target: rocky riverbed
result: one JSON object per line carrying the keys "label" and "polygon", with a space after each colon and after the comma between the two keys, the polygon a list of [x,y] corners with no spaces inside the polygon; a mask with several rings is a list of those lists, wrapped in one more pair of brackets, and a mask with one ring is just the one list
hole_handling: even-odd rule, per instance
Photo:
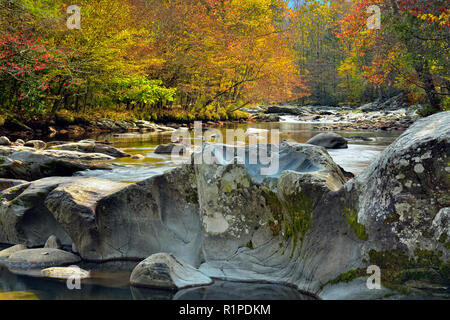
{"label": "rocky riverbed", "polygon": [[411,126],[419,117],[417,113],[418,107],[407,107],[396,104],[383,109],[383,105],[373,103],[358,108],[318,106],[269,106],[245,109],[245,111],[251,113],[251,118],[257,121],[301,123],[310,123],[320,125],[315,128],[322,130],[382,130],[386,131],[399,130],[405,130]]}
{"label": "rocky riverbed", "polygon": [[[114,182],[99,178],[73,177],[70,168],[80,170],[91,165],[106,165],[99,160],[129,155],[104,142],[88,141],[45,145],[34,142],[32,147],[7,145],[0,148],[0,170],[5,178],[0,196],[0,243],[23,246],[0,254],[11,269],[60,267],[81,261],[100,262],[115,260],[141,260],[129,279],[133,286],[165,287],[175,289],[210,285],[216,279],[287,284],[325,299],[345,298],[358,299],[403,298],[405,294],[422,295],[424,288],[437,288],[437,294],[447,294],[450,278],[449,176],[450,172],[450,111],[418,120],[359,175],[347,182],[342,170],[333,160],[324,147],[285,141],[273,149],[279,160],[278,171],[262,174],[264,166],[252,164],[244,159],[239,163],[227,162],[221,145],[205,143],[201,155],[207,154],[217,161],[210,164],[185,164],[163,174],[135,183]],[[382,290],[369,290],[366,285],[367,269],[372,264],[382,269]],[[255,146],[247,146],[235,155],[248,154]],[[344,142],[338,139],[326,141],[342,148]],[[66,171],[65,177],[55,177]]]}

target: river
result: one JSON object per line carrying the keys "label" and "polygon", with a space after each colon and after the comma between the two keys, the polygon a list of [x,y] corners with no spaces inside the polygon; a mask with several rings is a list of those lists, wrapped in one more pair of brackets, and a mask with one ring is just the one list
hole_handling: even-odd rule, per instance
{"label": "river", "polygon": [[[100,140],[107,140],[128,153],[134,155],[139,154],[145,156],[145,160],[135,160],[128,158],[112,161],[121,166],[111,171],[86,171],[80,174],[86,176],[91,176],[125,182],[135,182],[147,179],[177,166],[180,159],[174,159],[169,155],[159,155],[154,153],[157,146],[161,144],[169,143],[172,137],[172,133],[160,134],[146,133],[148,134],[137,134],[103,135],[91,137]],[[360,173],[389,145],[403,132],[400,131],[338,131],[343,137],[364,137],[373,141],[349,142],[349,149],[328,150],[335,162],[346,170],[356,174]],[[227,129],[241,129],[247,132],[258,132],[258,130],[279,130],[281,140],[293,140],[303,144],[316,135],[327,131],[313,128],[328,125],[324,122],[317,124],[296,122],[293,117],[285,117],[282,122],[274,123],[250,123],[226,126],[219,129],[225,138]]]}
{"label": "river", "polygon": [[[80,266],[92,272],[93,278],[82,282],[82,290],[68,290],[65,281],[44,279],[36,276],[36,272],[28,272],[24,274],[11,273],[0,261],[0,299],[89,299],[181,299],[185,300],[194,299],[238,300],[243,299],[265,300],[272,299],[300,300],[312,298],[308,295],[304,295],[293,288],[274,284],[254,284],[216,281],[214,285],[209,287],[183,290],[176,293],[171,291],[136,288],[130,287],[128,283],[130,272],[138,262],[119,262],[100,264],[85,264]],[[101,140],[108,140],[116,146],[133,155],[141,154],[146,158],[142,160],[134,160],[127,158],[113,161],[119,167],[110,171],[87,171],[80,174],[84,176],[92,176],[119,181],[130,182],[137,182],[161,173],[176,166],[177,162],[169,156],[154,154],[157,146],[171,141],[171,134],[136,134],[114,134],[89,137]],[[338,133],[345,137],[359,136],[372,139],[371,141],[350,143],[348,149],[336,150],[329,150],[330,154],[336,162],[348,171],[358,174],[366,167],[390,144],[403,132],[396,131],[391,132],[379,131],[343,131]],[[324,130],[314,129],[318,124],[296,122],[293,118],[285,117],[280,123],[253,123],[234,125],[229,125],[220,129],[225,136],[226,129],[241,129],[247,132],[258,132],[258,130],[267,130],[278,129],[282,140],[289,139],[303,143]],[[325,126],[326,122],[318,125]]]}

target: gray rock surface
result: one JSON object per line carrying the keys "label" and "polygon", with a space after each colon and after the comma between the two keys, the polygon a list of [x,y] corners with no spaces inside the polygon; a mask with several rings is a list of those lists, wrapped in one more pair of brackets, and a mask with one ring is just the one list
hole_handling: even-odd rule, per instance
{"label": "gray rock surface", "polygon": [[181,289],[185,288],[209,285],[213,283],[212,279],[208,277],[190,265],[185,261],[167,253],[158,253],[149,257],[136,266],[131,275],[130,280],[131,285],[136,286],[155,287],[169,289]]}
{"label": "gray rock surface", "polygon": [[71,253],[57,249],[45,248],[43,249],[31,249],[19,251],[11,255],[8,260],[8,268],[13,269],[29,269],[44,268],[68,265],[76,264],[82,260],[79,257]]}
{"label": "gray rock surface", "polygon": [[323,147],[329,149],[344,149],[348,148],[348,143],[346,139],[339,135],[335,133],[323,133],[314,137],[307,142],[307,144],[310,144]]}
{"label": "gray rock surface", "polygon": [[450,181],[449,177],[450,169],[450,112],[443,112],[424,119],[420,119],[406,132],[390,146],[360,175],[345,187],[349,190],[353,190],[353,196],[359,220],[366,225],[371,243],[370,247],[380,251],[399,249],[413,256],[418,249],[436,252],[443,251],[442,260],[449,260],[450,253],[439,240],[443,234],[448,234],[448,222],[450,218],[450,193]]}
{"label": "gray rock surface", "polygon": [[93,153],[94,154],[86,154],[72,151],[42,150],[38,151],[34,149],[26,147],[0,147],[0,178],[15,179],[19,179],[31,181],[52,176],[71,176],[77,172],[89,169],[111,169],[110,165],[94,162],[93,161],[112,160],[113,158],[105,155]]}
{"label": "gray rock surface", "polygon": [[81,256],[85,259],[92,260],[107,260],[123,258],[144,259],[152,254],[160,252],[171,252],[195,266],[199,266],[202,236],[196,188],[191,184],[194,179],[192,167],[180,167],[164,175],[154,177],[148,180],[130,185],[93,178],[78,180],[71,184],[63,185],[55,189],[45,198],[46,205],[59,223],[68,232]]}
{"label": "gray rock surface", "polygon": [[22,184],[17,187],[8,189],[0,193],[0,243],[13,244],[23,243],[30,247],[34,247],[43,246],[47,240],[51,235],[55,235],[61,240],[63,244],[70,245],[72,241],[71,240],[61,225],[57,223],[53,215],[47,209],[45,205],[45,200],[48,194],[55,188],[60,185],[79,179],[70,177],[64,178],[59,178],[53,177],[43,179],[30,183]]}

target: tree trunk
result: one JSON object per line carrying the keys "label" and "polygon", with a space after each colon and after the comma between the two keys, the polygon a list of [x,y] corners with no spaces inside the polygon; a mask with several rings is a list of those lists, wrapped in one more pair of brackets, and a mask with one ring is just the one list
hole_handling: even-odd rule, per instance
{"label": "tree trunk", "polygon": [[415,67],[416,71],[418,74],[419,78],[423,85],[423,90],[424,88],[429,103],[432,109],[432,111],[437,112],[441,110],[441,100],[434,84],[432,76],[428,68],[428,62],[422,62]]}

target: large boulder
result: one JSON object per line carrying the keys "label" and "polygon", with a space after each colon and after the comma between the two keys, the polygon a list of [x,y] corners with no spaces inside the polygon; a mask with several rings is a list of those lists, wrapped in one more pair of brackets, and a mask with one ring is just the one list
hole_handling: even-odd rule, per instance
{"label": "large boulder", "polygon": [[383,298],[390,290],[371,291],[366,287],[367,267],[372,264],[379,266],[383,272],[383,283],[391,287],[404,286],[413,278],[444,284],[449,282],[449,196],[449,161],[450,113],[447,112],[419,121],[390,147],[361,175],[344,186],[319,178],[316,171],[302,173],[301,166],[293,171],[285,171],[286,166],[281,166],[281,174],[275,187],[265,179],[254,177],[255,168],[237,166],[220,160],[218,165],[200,165],[196,167],[198,188],[204,233],[203,250],[205,261],[199,270],[212,277],[241,280],[262,280],[294,284],[301,289],[318,294],[323,298],[342,297],[354,292],[353,298]]}
{"label": "large boulder", "polygon": [[323,147],[329,149],[344,149],[348,148],[348,143],[346,139],[339,135],[335,133],[323,133],[318,135],[317,135],[308,141],[307,144],[310,144]]}
{"label": "large boulder", "polygon": [[165,253],[158,253],[149,257],[136,266],[131,275],[130,280],[131,285],[136,286],[154,287],[168,289],[181,289],[189,287],[193,287],[209,285],[213,283],[212,279],[202,273],[183,260],[175,257],[174,255]]}
{"label": "large boulder", "polygon": [[84,259],[105,261],[115,259],[128,258],[143,259],[155,253],[162,252],[171,252],[195,266],[199,266],[202,236],[196,188],[193,184],[194,174],[191,166],[183,166],[163,175],[154,177],[145,181],[130,185],[94,178],[78,180],[71,184],[63,185],[53,190],[45,200],[47,206],[58,222],[69,234],[75,244],[77,250]]}
{"label": "large boulder", "polygon": [[11,255],[8,260],[8,268],[13,269],[30,269],[45,268],[76,264],[82,260],[79,257],[71,253],[57,249],[46,248],[42,249],[30,249],[19,251]]}
{"label": "large boulder", "polygon": [[30,247],[44,246],[48,238],[52,235],[57,236],[63,244],[70,245],[72,242],[70,238],[45,205],[45,199],[50,192],[57,187],[80,178],[75,178],[69,177],[63,178],[54,177],[42,179],[31,183],[22,184],[17,187],[8,189],[0,193],[0,243],[13,244],[23,243]]}
{"label": "large boulder", "polygon": [[[254,146],[227,148],[222,145],[205,144],[202,153],[203,158],[212,156],[212,161],[195,166],[204,237],[203,251],[206,261],[203,268],[218,261],[226,263],[229,258],[239,256],[239,252],[254,249],[264,245],[266,249],[271,246],[285,252],[292,251],[302,242],[312,222],[313,209],[326,193],[331,190],[339,190],[345,182],[342,172],[324,149],[313,146],[288,142],[282,142],[279,147],[269,145],[267,150]],[[275,161],[270,165],[264,165],[250,161],[252,154],[270,153]],[[246,278],[237,272],[232,276],[241,279]],[[286,238],[281,249],[281,238]],[[246,156],[236,161],[237,157]]]}
{"label": "large boulder", "polygon": [[449,226],[450,216],[450,181],[449,177],[450,171],[450,112],[444,112],[418,121],[406,132],[390,146],[359,176],[347,184],[340,194],[347,199],[345,209],[348,215],[352,215],[359,225],[356,229],[364,230],[365,240],[360,247],[360,262],[365,261],[378,266],[384,271],[384,282],[396,285],[405,285],[410,280],[430,281],[442,284],[450,282],[450,240],[450,230]]}
{"label": "large boulder", "polygon": [[406,253],[411,254],[422,249],[434,252],[443,251],[443,258],[449,259],[449,253],[439,241],[442,235],[449,233],[449,226],[444,221],[449,218],[450,196],[449,192],[450,188],[450,112],[444,112],[418,121],[379,156],[366,170],[350,183],[346,187],[355,199],[355,208],[358,213],[359,220],[365,225],[370,238],[375,243],[370,246],[378,251],[400,249]]}

